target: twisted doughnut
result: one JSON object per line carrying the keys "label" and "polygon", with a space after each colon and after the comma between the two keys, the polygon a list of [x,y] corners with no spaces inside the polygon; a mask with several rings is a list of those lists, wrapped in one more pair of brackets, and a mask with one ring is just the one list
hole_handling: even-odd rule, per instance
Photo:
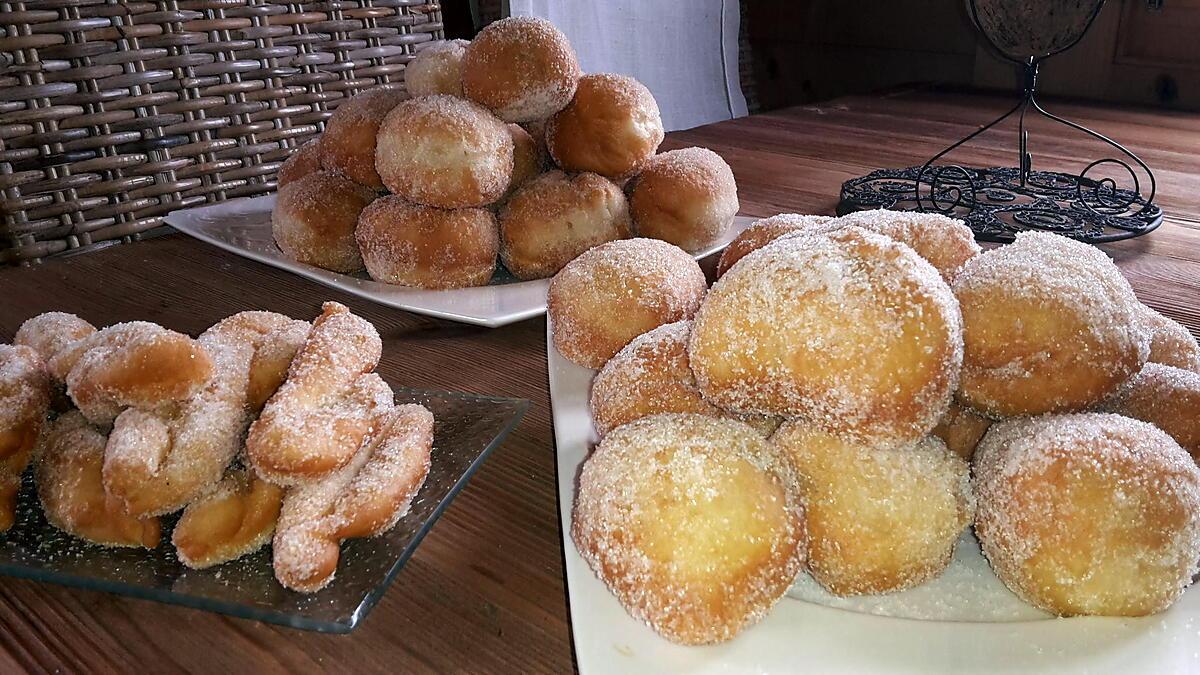
{"label": "twisted doughnut", "polygon": [[206,495],[190,503],[185,509],[172,534],[172,541],[181,562],[194,569],[201,569],[233,560],[258,550],[271,539],[279,515],[284,489],[258,478],[251,470],[233,469]]}
{"label": "twisted doughnut", "polygon": [[28,463],[49,408],[51,387],[49,378],[41,359],[33,348],[21,345],[0,345],[0,532],[8,530],[14,523],[17,494],[20,487],[21,477]]}

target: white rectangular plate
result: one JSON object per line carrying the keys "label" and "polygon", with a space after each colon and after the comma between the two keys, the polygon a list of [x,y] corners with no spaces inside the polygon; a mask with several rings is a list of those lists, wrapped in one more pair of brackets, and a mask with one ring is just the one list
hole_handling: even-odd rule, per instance
{"label": "white rectangular plate", "polygon": [[[571,618],[578,669],[584,675],[631,673],[977,673],[1200,673],[1200,591],[1192,587],[1167,613],[1145,618],[1050,618],[1012,596],[992,574],[971,535],[964,535],[950,568],[939,578],[909,592],[842,600],[826,595],[805,573],[763,622],[749,628],[729,643],[701,648],[674,645],[629,616],[579,555],[569,534],[578,470],[596,441],[587,401],[594,371],[567,362],[554,348],[547,323],[548,372],[557,455],[557,475]],[[943,620],[913,619],[941,615]]]}
{"label": "white rectangular plate", "polygon": [[[234,253],[391,307],[440,318],[488,327],[499,327],[545,313],[549,279],[520,282],[495,279],[489,286],[444,290],[430,290],[385,284],[371,280],[365,274],[351,275],[329,271],[292,260],[281,252],[274,243],[271,231],[271,213],[275,200],[275,195],[231,200],[207,206],[173,212],[165,218],[166,223],[186,234]],[[738,215],[730,228],[715,245],[694,255],[698,259],[721,250],[754,219]]]}

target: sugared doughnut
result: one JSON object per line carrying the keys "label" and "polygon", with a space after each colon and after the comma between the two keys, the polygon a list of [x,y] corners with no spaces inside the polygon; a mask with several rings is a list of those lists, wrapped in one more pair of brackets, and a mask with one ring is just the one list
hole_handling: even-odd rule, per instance
{"label": "sugared doughnut", "polygon": [[1148,361],[1200,373],[1200,345],[1197,340],[1185,326],[1164,316],[1147,306],[1143,305],[1140,314],[1144,327],[1150,335],[1150,348]]}
{"label": "sugared doughnut", "polygon": [[1102,407],[1106,410],[1150,423],[1167,433],[1198,462],[1200,462],[1200,374],[1194,372],[1156,363],[1147,363],[1140,372],[1127,383]]}
{"label": "sugared doughnut", "polygon": [[279,190],[272,214],[272,232],[275,242],[283,253],[300,262],[333,271],[346,273],[358,271],[364,266],[354,238],[354,229],[361,211],[377,197],[374,191],[333,172],[320,171],[308,175],[286,185]]}
{"label": "sugared doughnut", "polygon": [[680,248],[659,240],[638,238],[611,242],[590,249],[566,265],[552,280],[548,294],[548,312],[552,325],[553,342],[560,354],[576,364],[591,368],[600,368],[634,338],[664,324],[691,318],[707,290],[706,278],[698,263]]}
{"label": "sugared doughnut", "polygon": [[282,314],[264,311],[243,311],[228,317],[210,327],[206,332],[210,337],[221,336],[248,344],[254,349],[250,362],[245,404],[250,413],[256,415],[285,379],[292,359],[306,339],[311,326],[308,322],[297,320]]}
{"label": "sugared doughnut", "polygon": [[102,480],[102,469],[107,438],[77,411],[70,411],[49,423],[39,440],[35,470],[35,481],[39,499],[48,521],[57,528],[90,542],[105,546],[155,548],[159,543],[160,525],[158,517],[139,518],[126,514],[118,500],[106,494]]}
{"label": "sugared doughnut", "polygon": [[30,346],[0,344],[0,532],[8,530],[14,523],[17,494],[20,487],[22,475],[28,463],[49,409],[51,398],[51,380],[38,353]]}
{"label": "sugared doughnut", "polygon": [[979,415],[970,409],[953,402],[931,433],[941,439],[951,451],[958,455],[968,462],[972,460],[976,447],[992,423],[992,420]]}
{"label": "sugared doughnut", "polygon": [[445,95],[433,95],[405,101],[389,112],[379,130],[376,158],[376,167],[383,182],[390,191],[412,202],[443,208],[475,207],[490,204],[502,196],[510,183],[514,160],[513,139],[506,125],[484,108],[467,100]]}
{"label": "sugared doughnut", "polygon": [[236,469],[229,472],[210,492],[188,505],[184,510],[172,533],[172,541],[179,559],[187,567],[201,569],[228,562],[258,550],[271,540],[280,511],[284,493],[283,489],[259,478],[246,469]]}
{"label": "sugared doughnut", "polygon": [[762,618],[790,587],[805,559],[804,510],[789,461],[752,428],[735,421],[690,414],[667,414],[643,418],[610,432],[583,466],[572,516],[571,536],[580,554],[631,615],[669,639],[685,645],[724,642]]}
{"label": "sugared doughnut", "polygon": [[349,464],[322,480],[289,490],[285,495],[273,542],[273,566],[276,578],[288,589],[310,593],[321,589],[333,579],[340,555],[340,542],[345,539],[376,536],[392,528],[409,509],[412,501],[428,475],[433,437],[434,417],[424,406],[409,404],[392,407],[378,415],[372,433]]}
{"label": "sugared doughnut", "polygon": [[506,122],[527,122],[548,117],[565,107],[575,93],[581,70],[576,55],[565,35],[547,20],[533,17],[510,17],[492,23],[479,32],[465,50],[462,62],[462,86],[464,95],[490,109]]}
{"label": "sugared doughnut", "polygon": [[713,244],[731,224],[739,208],[736,183],[731,169],[721,156],[705,148],[692,147],[667,152],[651,157],[631,184],[629,199],[632,216],[639,236],[661,239],[689,251],[697,251]]}
{"label": "sugared doughnut", "polygon": [[414,97],[442,94],[463,97],[462,76],[462,64],[469,41],[460,39],[435,41],[418,50],[413,58],[405,67],[404,73],[406,90]]}
{"label": "sugared doughnut", "polygon": [[881,235],[848,226],[826,235],[794,236],[778,240],[742,259],[713,286],[694,318],[689,360],[701,391],[712,403],[729,410],[805,417],[820,429],[862,440],[912,442],[929,433],[945,411],[956,385],[962,356],[961,319],[951,291],[932,266],[907,247]]}
{"label": "sugared doughnut", "polygon": [[126,408],[153,410],[190,398],[208,383],[213,373],[213,361],[203,346],[191,337],[149,322],[136,321],[110,326],[71,345],[52,360],[52,364],[70,357],[75,360],[66,377],[67,394],[88,420],[96,424],[109,424]]}
{"label": "sugared doughnut", "polygon": [[965,347],[959,401],[992,416],[1002,417],[1081,410],[1099,403],[1142,368],[1148,354],[1148,341],[1138,319],[1140,307],[1130,286],[1110,259],[1095,247],[1050,233],[1023,232],[1009,245],[989,251],[968,261],[952,285],[962,311]]}
{"label": "sugared doughnut", "polygon": [[389,408],[394,398],[391,388],[373,371],[381,355],[382,343],[377,331],[368,321],[351,313],[348,308],[335,302],[326,302],[307,337],[292,361],[287,378],[267,403],[258,419],[251,425],[245,443],[245,454],[251,466],[260,477],[278,485],[287,486],[319,480],[349,463],[369,433],[379,410]]}
{"label": "sugared doughnut", "polygon": [[739,260],[750,253],[759,249],[784,235],[796,232],[802,232],[819,234],[831,232],[841,227],[834,222],[835,218],[829,216],[807,215],[785,213],[757,220],[739,234],[723,251],[718,262],[717,273],[718,277],[723,275]]}
{"label": "sugared doughnut", "polygon": [[[47,312],[28,319],[18,328],[13,340],[14,344],[27,346],[35,350],[43,362],[48,364],[54,357],[72,344],[97,332],[96,327],[75,315],[62,312]],[[65,380],[65,372],[57,379]]]}
{"label": "sugared doughnut", "polygon": [[994,424],[980,445],[975,458],[975,485],[978,504],[975,528],[984,551],[998,577],[1025,601],[1059,615],[1141,616],[1162,611],[1175,601],[1197,572],[1200,559],[1200,468],[1168,435],[1152,425],[1118,415],[1089,413],[1014,419]]}
{"label": "sugared doughnut", "polygon": [[949,565],[957,539],[972,520],[974,506],[970,488],[968,464],[932,436],[910,445],[875,447],[844,440],[799,421],[788,421],[772,436],[771,443],[790,456],[796,471],[805,505],[806,528],[808,533],[808,569],[815,579],[832,593],[842,596],[893,592],[916,586],[939,575]]}
{"label": "sugared doughnut", "polygon": [[501,210],[499,221],[501,233],[501,258],[507,269],[520,279],[534,279],[550,277],[583,252],[597,245],[631,236],[632,226],[626,197],[616,185],[600,176],[588,173],[569,175],[559,171],[551,171],[537,177],[518,189]]}
{"label": "sugared doughnut", "polygon": [[322,149],[321,144],[321,136],[317,136],[293,151],[278,169],[277,189],[311,174],[321,170]]}
{"label": "sugared doughnut", "polygon": [[980,254],[981,250],[975,240],[973,232],[963,221],[939,214],[905,211],[871,210],[851,213],[836,219],[839,226],[852,225],[883,234],[911,247],[937,269],[948,283],[952,283],[967,261]]}
{"label": "sugared doughnut", "polygon": [[629,76],[609,74],[589,74],[580,78],[578,88],[569,105],[551,118],[546,129],[547,148],[555,161],[563,170],[592,172],[614,179],[626,178],[637,173],[654,154],[665,136],[658,107],[652,93],[637,80]]}
{"label": "sugared doughnut", "polygon": [[389,112],[409,96],[403,89],[391,87],[380,87],[364,91],[350,98],[339,105],[327,122],[320,146],[321,165],[323,169],[339,173],[357,183],[377,191],[383,190],[384,185],[375,166],[377,138],[381,123]]}
{"label": "sugared doughnut", "polygon": [[520,125],[510,123],[507,126],[512,137],[514,145],[514,164],[509,186],[506,192],[510,194],[522,185],[543,172],[546,164],[545,149]]}
{"label": "sugared doughnut", "polygon": [[368,272],[373,279],[386,283],[425,288],[455,288],[486,285],[493,275],[499,249],[499,233],[495,218],[489,210],[480,208],[444,209],[414,204],[394,195],[379,199],[365,209],[360,217],[355,235]]}

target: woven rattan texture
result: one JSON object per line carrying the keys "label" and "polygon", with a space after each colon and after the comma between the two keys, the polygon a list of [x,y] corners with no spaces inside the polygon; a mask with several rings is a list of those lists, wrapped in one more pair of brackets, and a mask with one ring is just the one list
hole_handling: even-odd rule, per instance
{"label": "woven rattan texture", "polygon": [[163,215],[176,209],[273,191],[277,168],[292,150],[317,133],[339,103],[352,94],[380,84],[402,85],[404,67],[420,44],[443,37],[440,6],[431,0],[376,0],[291,3],[259,0],[192,0],[145,2],[130,0],[35,0],[0,4],[0,262],[19,263],[115,240],[129,241],[160,225]]}

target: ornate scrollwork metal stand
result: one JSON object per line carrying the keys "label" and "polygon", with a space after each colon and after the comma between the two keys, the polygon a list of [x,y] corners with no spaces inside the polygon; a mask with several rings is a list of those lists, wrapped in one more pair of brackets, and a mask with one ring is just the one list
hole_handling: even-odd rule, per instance
{"label": "ornate scrollwork metal stand", "polygon": [[[1010,110],[939,152],[921,166],[898,169],[881,169],[843,183],[838,213],[880,208],[940,213],[964,219],[980,240],[1010,242],[1017,232],[1030,229],[1051,231],[1092,243],[1114,241],[1149,233],[1162,222],[1162,210],[1153,203],[1157,185],[1152,171],[1136,154],[1104,135],[1044,110],[1036,98],[1037,75],[1041,61],[1078,43],[1104,2],[1098,0],[1086,23],[1076,28],[1067,42],[1046,52],[1015,59],[1011,50],[999,48],[978,15],[977,0],[969,0],[972,19],[998,52],[1024,67],[1023,97]],[[1092,161],[1077,174],[1034,170],[1025,118],[1031,111],[1106,144],[1117,156]],[[1019,165],[1015,167],[971,168],[937,162],[953,151],[1019,112]],[[1112,169],[1123,175],[1113,178]]]}

